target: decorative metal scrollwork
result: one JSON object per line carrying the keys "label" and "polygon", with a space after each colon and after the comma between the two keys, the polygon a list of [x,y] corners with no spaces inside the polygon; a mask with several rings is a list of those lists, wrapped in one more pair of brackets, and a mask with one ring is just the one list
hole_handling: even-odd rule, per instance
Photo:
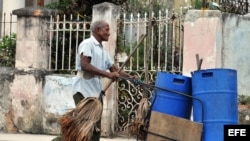
{"label": "decorative metal scrollwork", "polygon": [[[118,113],[116,129],[117,132],[125,132],[127,129],[128,124],[132,121],[131,120],[135,119],[136,115],[136,109],[137,109],[141,99],[146,95],[148,97],[149,101],[152,96],[152,89],[148,87],[138,85],[128,80],[120,80],[118,83],[118,106],[117,113]],[[153,80],[155,76],[155,72],[152,72],[148,75],[150,75],[150,82],[151,82],[155,81]],[[139,72],[137,75],[141,78],[143,78],[142,75],[146,75],[142,71],[140,75]]]}

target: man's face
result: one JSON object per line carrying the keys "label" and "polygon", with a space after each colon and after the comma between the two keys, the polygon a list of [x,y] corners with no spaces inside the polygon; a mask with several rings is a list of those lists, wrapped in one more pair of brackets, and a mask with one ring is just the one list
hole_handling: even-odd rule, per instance
{"label": "man's face", "polygon": [[105,24],[105,25],[98,29],[98,36],[100,37],[101,41],[108,41],[108,39],[110,35],[109,29],[109,25],[107,24]]}

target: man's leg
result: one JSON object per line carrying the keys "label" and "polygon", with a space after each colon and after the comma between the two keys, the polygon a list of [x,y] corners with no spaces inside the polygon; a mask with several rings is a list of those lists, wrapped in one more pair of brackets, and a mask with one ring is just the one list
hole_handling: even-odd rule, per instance
{"label": "man's leg", "polygon": [[96,125],[96,126],[100,131],[96,131],[94,130],[92,138],[92,141],[100,141],[101,132],[101,120],[99,120]]}
{"label": "man's leg", "polygon": [[[94,131],[93,134],[92,141],[99,141],[100,139],[101,133],[101,117],[100,119],[97,123],[96,126],[100,131]],[[99,98],[99,99],[103,105],[103,98],[101,94]]]}

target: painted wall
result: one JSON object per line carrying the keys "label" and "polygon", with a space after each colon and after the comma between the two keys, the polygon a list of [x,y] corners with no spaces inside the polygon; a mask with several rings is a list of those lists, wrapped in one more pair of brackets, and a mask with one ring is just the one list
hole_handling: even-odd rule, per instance
{"label": "painted wall", "polygon": [[58,117],[62,116],[65,113],[73,108],[75,108],[75,104],[72,95],[72,83],[73,76],[69,75],[47,75],[45,78],[45,82],[46,82],[43,88],[43,95],[42,100],[43,106],[42,104],[43,110],[43,115],[42,113],[43,121],[43,129],[45,133],[54,134],[60,134],[60,125],[58,121]]}
{"label": "painted wall", "polygon": [[26,7],[25,6],[25,0],[2,0],[2,5],[3,3],[2,7],[2,11],[7,13],[11,13],[13,11],[11,10],[22,8]]}
{"label": "painted wall", "polygon": [[198,10],[189,10],[185,18],[184,29],[184,43],[183,58],[184,56],[183,63],[183,74],[189,76],[191,76],[191,72],[197,70],[196,59],[196,54],[199,54],[200,58],[203,58],[202,69],[206,69],[210,68],[221,67],[220,59],[221,60],[220,54],[222,46],[222,27],[221,29],[222,20],[221,22],[222,16],[220,11]]}
{"label": "painted wall", "polygon": [[250,86],[249,88],[250,80],[250,57],[249,53],[250,47],[250,30],[249,26],[250,22],[250,15],[243,16],[239,16],[234,14],[227,14],[225,13],[222,20],[223,28],[222,34],[223,38],[223,42],[222,61],[222,67],[232,68],[237,70],[238,84],[238,88],[239,92],[238,94],[242,95],[242,94],[250,96]]}
{"label": "painted wall", "polygon": [[[0,22],[2,22],[4,21],[4,17],[3,14],[6,13],[5,21],[8,22],[10,22],[10,15],[12,12],[14,10],[26,7],[30,7],[32,6],[36,7],[38,3],[38,2],[42,2],[38,0],[0,0]],[[59,0],[43,0],[44,4],[45,5],[53,2],[57,2]],[[5,34],[9,34],[10,32],[10,27],[8,23],[5,27]],[[17,31],[16,24],[13,24],[11,28],[12,28],[11,31],[12,33],[16,33]],[[4,30],[4,26],[0,24],[0,35],[3,35]],[[17,19],[16,15],[12,15],[12,22],[16,23]]]}
{"label": "painted wall", "polygon": [[39,81],[42,75],[36,78],[33,74],[34,71],[20,71],[20,73],[15,75],[13,82],[11,85],[10,96],[12,100],[11,103],[12,116],[11,118],[13,122],[13,124],[17,131],[35,133],[39,133],[43,129],[41,125],[42,121],[41,111],[42,109],[42,100],[41,102],[42,94],[41,96],[42,90],[42,81]]}
{"label": "painted wall", "polygon": [[[1,17],[5,12],[6,14],[6,18],[4,19],[8,22],[10,22],[10,14],[11,14],[13,10],[21,8],[24,8],[25,6],[25,0],[2,0],[2,5],[1,5],[2,9],[2,11],[0,7],[0,13]],[[14,14],[12,17],[12,22],[16,22],[17,20],[17,18]],[[5,32],[8,33],[10,32],[10,27],[8,26],[5,27]],[[16,26],[12,26],[12,27],[11,31],[15,33],[16,33]],[[3,22],[4,18],[5,17],[0,18],[1,22]],[[3,26],[0,26],[1,30],[0,31],[3,32]],[[1,1],[0,3],[1,4]]]}
{"label": "painted wall", "polygon": [[250,95],[248,84],[249,84],[250,80],[249,71],[250,73],[250,58],[249,53],[250,45],[249,37],[250,39],[250,30],[248,25],[250,24],[250,15],[243,16],[234,14],[221,13],[220,11],[212,10],[189,10],[186,16],[184,26],[184,38],[183,71],[184,75],[190,76],[193,71],[197,70],[196,54],[200,54],[199,55],[203,60],[201,69],[220,68],[226,68],[233,69],[237,70],[237,79],[238,95]]}

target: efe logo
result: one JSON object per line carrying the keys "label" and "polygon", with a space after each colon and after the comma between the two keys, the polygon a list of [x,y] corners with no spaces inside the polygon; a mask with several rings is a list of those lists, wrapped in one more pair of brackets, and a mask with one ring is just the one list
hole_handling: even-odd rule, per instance
{"label": "efe logo", "polygon": [[228,136],[246,136],[246,129],[228,129]]}
{"label": "efe logo", "polygon": [[224,125],[224,141],[249,141],[250,133],[250,125]]}

